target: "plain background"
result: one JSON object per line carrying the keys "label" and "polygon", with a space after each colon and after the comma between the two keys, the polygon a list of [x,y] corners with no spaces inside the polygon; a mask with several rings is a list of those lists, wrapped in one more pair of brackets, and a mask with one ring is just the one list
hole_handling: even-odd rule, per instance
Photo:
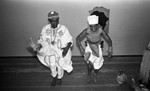
{"label": "plain background", "polygon": [[[81,55],[78,48],[77,48],[75,39],[80,32],[87,27],[87,17],[89,14],[89,10],[93,9],[96,6],[102,6],[110,10],[109,23],[109,34],[112,40],[113,44],[114,55],[142,55],[144,50],[148,44],[150,40],[150,1],[148,0],[0,0],[0,57],[11,56],[35,56],[27,50],[28,44],[27,45],[27,41],[31,36],[36,42],[39,37],[42,27],[47,24],[47,16],[48,12],[55,10],[55,11],[59,12],[60,18],[60,23],[64,25],[69,29],[70,33],[73,37],[74,44],[72,52],[73,56],[79,56]],[[105,56],[106,54],[107,48],[107,44],[105,44],[104,53]]]}

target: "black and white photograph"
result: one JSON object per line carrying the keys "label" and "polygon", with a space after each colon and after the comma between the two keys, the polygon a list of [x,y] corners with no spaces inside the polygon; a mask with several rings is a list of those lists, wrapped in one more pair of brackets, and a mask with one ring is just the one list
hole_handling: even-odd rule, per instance
{"label": "black and white photograph", "polygon": [[1,83],[0,87],[1,91],[150,91],[150,0],[0,0],[0,83]]}

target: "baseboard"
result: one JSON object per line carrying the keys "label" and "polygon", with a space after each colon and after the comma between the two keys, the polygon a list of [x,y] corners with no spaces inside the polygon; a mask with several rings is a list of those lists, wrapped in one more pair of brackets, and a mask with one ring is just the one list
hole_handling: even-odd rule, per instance
{"label": "baseboard", "polygon": [[[36,56],[0,56],[0,58],[36,58]],[[111,57],[142,57],[142,55],[114,55]],[[73,54],[72,58],[80,58],[81,57],[82,59],[82,56],[74,55]],[[103,55],[103,57],[107,57],[107,55]]]}

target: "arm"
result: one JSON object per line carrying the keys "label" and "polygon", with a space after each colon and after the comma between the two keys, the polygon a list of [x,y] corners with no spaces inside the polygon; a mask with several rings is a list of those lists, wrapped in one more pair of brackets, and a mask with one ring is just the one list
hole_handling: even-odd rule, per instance
{"label": "arm", "polygon": [[67,53],[70,48],[71,48],[72,42],[69,42],[66,47],[62,48],[63,50],[63,54],[62,52],[63,58]]}
{"label": "arm", "polygon": [[77,45],[80,50],[82,54],[83,56],[84,54],[84,49],[82,45],[81,44],[82,40],[86,38],[87,34],[87,29],[84,30],[78,35],[76,39]]}
{"label": "arm", "polygon": [[65,27],[64,28],[63,34],[61,38],[62,48],[61,47],[62,51],[63,49],[62,56],[65,57],[71,47],[72,47],[73,43],[72,37],[70,33],[69,34],[69,30]]}
{"label": "arm", "polygon": [[32,38],[32,36],[29,41],[29,44],[30,46],[33,50],[34,51],[37,53],[39,53],[40,48],[41,50],[42,45],[40,44],[35,44]]}
{"label": "arm", "polygon": [[46,40],[45,34],[46,30],[46,26],[45,25],[42,29],[41,34],[40,32],[40,37],[37,42],[38,43],[34,43],[32,37],[31,37],[29,41],[29,46],[30,44],[31,48],[34,48],[32,49],[36,52],[34,53],[41,54],[40,49],[41,51],[41,49],[45,44],[45,38]]}
{"label": "arm", "polygon": [[108,57],[111,57],[113,52],[113,47],[112,49],[113,45],[112,47],[112,41],[108,34],[104,31],[103,30],[102,35],[104,39],[107,43],[109,47],[108,50]]}

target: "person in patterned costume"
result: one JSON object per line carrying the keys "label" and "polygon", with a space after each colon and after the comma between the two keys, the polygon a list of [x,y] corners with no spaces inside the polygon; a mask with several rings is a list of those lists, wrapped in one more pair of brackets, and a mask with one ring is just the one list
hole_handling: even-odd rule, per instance
{"label": "person in patterned costume", "polygon": [[40,36],[40,37],[36,44],[33,41],[31,37],[29,44],[37,54],[37,56],[40,62],[46,66],[50,68],[52,77],[53,77],[53,80],[51,84],[53,86],[58,85],[56,84],[60,85],[62,84],[62,80],[64,73],[64,71],[67,71],[68,73],[72,72],[73,68],[72,65],[71,56],[72,56],[71,52],[71,48],[73,44],[73,40],[71,35],[70,34],[68,30],[64,25],[60,24],[59,23],[59,14],[55,11],[50,11],[52,12],[48,13],[48,18],[49,24],[45,25],[42,30]]}

